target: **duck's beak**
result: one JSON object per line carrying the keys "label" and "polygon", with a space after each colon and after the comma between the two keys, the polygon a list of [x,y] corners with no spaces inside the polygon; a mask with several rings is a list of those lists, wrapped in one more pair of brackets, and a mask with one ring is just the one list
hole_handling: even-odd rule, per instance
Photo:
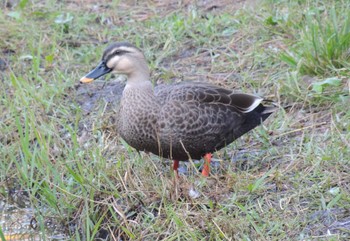
{"label": "duck's beak", "polygon": [[112,71],[113,70],[107,67],[105,62],[103,60],[99,65],[85,76],[80,79],[80,82],[83,83],[87,83],[91,82],[96,79]]}

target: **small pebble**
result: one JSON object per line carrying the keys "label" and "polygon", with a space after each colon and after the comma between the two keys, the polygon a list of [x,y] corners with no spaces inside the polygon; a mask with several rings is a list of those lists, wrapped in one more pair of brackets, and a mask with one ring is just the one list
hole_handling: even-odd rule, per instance
{"label": "small pebble", "polygon": [[194,189],[192,187],[189,191],[189,196],[194,199],[198,198],[199,196],[200,198],[200,193]]}

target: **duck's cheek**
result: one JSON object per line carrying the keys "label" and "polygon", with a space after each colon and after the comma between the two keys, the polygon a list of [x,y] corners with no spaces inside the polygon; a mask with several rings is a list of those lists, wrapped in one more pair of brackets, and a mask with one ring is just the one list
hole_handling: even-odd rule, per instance
{"label": "duck's cheek", "polygon": [[130,59],[126,58],[121,58],[116,64],[114,68],[114,69],[117,73],[121,73],[126,74],[131,73],[135,70],[133,68],[135,64]]}

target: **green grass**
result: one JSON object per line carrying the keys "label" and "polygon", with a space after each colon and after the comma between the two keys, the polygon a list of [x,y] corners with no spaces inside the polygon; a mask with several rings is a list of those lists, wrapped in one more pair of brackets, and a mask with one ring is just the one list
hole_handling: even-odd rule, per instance
{"label": "green grass", "polygon": [[346,7],[337,12],[335,9],[336,6],[330,8],[323,5],[315,6],[315,7],[312,11],[306,12],[303,17],[303,21],[302,30],[299,35],[300,39],[291,50],[284,54],[282,54],[282,59],[293,67],[298,68],[300,72],[304,74],[318,75],[336,74],[339,72],[346,72],[346,70],[349,66],[348,64],[350,57],[348,50],[350,45],[350,16]]}
{"label": "green grass", "polygon": [[[15,6],[1,6],[0,19],[0,35],[1,61],[7,62],[7,68],[0,72],[0,199],[23,208],[22,202],[32,208],[38,229],[25,231],[36,236],[39,230],[42,239],[49,239],[55,232],[64,233],[69,240],[93,240],[104,237],[128,240],[347,240],[349,236],[349,166],[350,153],[349,66],[349,4],[345,1],[264,1],[242,5],[232,3],[213,9],[202,6],[166,5],[160,6],[148,1],[136,6],[117,2],[76,4],[72,1],[21,1]],[[98,63],[106,44],[114,41],[130,41],[143,49],[150,65],[154,83],[199,79],[250,93],[257,93],[290,108],[276,112],[266,123],[216,154],[215,158],[223,160],[213,175],[207,179],[202,178],[191,163],[185,164],[190,171],[174,186],[170,162],[145,153],[139,154],[119,138],[113,126],[114,108],[101,98],[88,111],[82,108],[80,103],[95,100],[94,93],[104,89],[101,81],[90,85],[78,86],[78,80]],[[0,238],[3,240],[12,233],[1,227]],[[201,195],[197,198],[191,197],[190,192],[193,188]],[[13,190],[22,191],[19,198],[14,196]],[[51,221],[56,227],[48,227]]]}

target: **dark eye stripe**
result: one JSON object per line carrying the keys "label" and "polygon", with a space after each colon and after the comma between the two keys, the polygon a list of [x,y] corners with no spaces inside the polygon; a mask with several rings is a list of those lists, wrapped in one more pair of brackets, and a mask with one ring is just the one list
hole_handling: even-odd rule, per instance
{"label": "dark eye stripe", "polygon": [[122,50],[118,49],[119,50],[116,50],[110,54],[109,54],[103,57],[105,58],[103,58],[107,63],[107,61],[115,56],[120,56],[124,54],[128,53],[130,52],[126,50]]}
{"label": "dark eye stripe", "polygon": [[112,55],[113,56],[118,55],[122,55],[128,52],[129,51],[121,50],[117,50],[113,52]]}

